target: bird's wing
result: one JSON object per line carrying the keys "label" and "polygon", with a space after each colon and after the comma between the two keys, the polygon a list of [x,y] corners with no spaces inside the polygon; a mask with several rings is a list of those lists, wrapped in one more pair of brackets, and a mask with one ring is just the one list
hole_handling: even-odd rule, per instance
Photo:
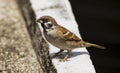
{"label": "bird's wing", "polygon": [[55,27],[58,29],[57,33],[58,31],[58,36],[62,38],[63,39],[70,41],[80,41],[81,39],[75,35],[75,34],[71,32],[67,29],[61,26],[59,26]]}

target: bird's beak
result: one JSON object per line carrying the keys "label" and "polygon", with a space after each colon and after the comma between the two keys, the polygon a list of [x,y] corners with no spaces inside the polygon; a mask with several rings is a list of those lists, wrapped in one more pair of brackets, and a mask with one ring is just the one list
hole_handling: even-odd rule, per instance
{"label": "bird's beak", "polygon": [[43,23],[43,21],[39,19],[35,22]]}

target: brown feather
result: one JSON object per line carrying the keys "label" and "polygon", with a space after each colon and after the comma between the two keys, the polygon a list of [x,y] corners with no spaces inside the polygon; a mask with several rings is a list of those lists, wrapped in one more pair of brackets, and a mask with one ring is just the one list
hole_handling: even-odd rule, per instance
{"label": "brown feather", "polygon": [[[69,41],[81,41],[81,39],[67,29],[59,25],[59,26],[56,27],[56,29],[58,29],[57,33],[58,32],[58,35],[64,39]],[[65,35],[66,33],[68,33],[67,35]],[[63,36],[64,34],[65,36]],[[68,32],[69,32],[69,33]]]}

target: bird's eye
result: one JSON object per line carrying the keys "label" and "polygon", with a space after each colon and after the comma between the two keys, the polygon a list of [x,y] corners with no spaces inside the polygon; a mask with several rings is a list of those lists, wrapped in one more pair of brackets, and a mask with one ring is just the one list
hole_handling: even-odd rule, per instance
{"label": "bird's eye", "polygon": [[50,22],[46,22],[48,23],[44,23],[45,27],[48,29],[52,27],[54,25]]}
{"label": "bird's eye", "polygon": [[52,27],[53,25],[49,23],[48,26],[48,27]]}

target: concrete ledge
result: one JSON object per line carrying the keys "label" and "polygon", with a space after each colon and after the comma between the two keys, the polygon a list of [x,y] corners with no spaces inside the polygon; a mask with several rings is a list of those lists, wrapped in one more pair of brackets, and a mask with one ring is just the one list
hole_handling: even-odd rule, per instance
{"label": "concrete ledge", "polygon": [[[59,24],[67,28],[77,35],[81,38],[78,30],[78,27],[73,14],[71,8],[70,4],[68,0],[31,0],[31,1],[33,8],[35,11],[37,18],[38,18],[44,15],[49,15],[55,18]],[[59,62],[59,59],[54,59],[52,60],[54,64],[57,69],[57,72],[60,73],[96,73],[93,65],[90,58],[88,51],[84,48],[81,48],[77,49],[73,50],[73,51],[72,55],[73,54],[71,58],[69,58],[69,61],[65,62]],[[50,54],[52,54],[58,51],[59,49],[51,45],[50,46]],[[42,30],[41,26],[40,27]]]}

